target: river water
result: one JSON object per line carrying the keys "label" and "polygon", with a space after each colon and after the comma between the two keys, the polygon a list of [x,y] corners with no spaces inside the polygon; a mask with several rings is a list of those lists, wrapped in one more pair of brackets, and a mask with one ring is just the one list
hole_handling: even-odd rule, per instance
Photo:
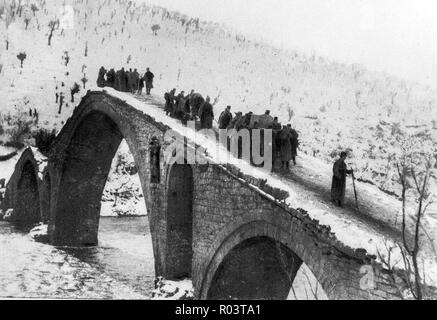
{"label": "river water", "polygon": [[[100,217],[99,234],[99,245],[95,247],[80,248],[64,247],[57,247],[34,241],[28,234],[28,230],[21,230],[7,222],[0,220],[0,298],[32,298],[81,299],[150,299],[154,288],[155,275],[152,243],[147,216],[139,217]],[[312,292],[316,288],[317,282],[309,269],[303,264],[298,273],[293,284],[295,290],[291,290],[288,299],[314,299]],[[319,289],[317,295],[319,299],[326,299],[323,290]]]}
{"label": "river water", "polygon": [[101,217],[99,229],[99,246],[87,248],[57,248],[50,245],[33,241],[26,231],[20,230],[5,221],[0,221],[0,298],[44,298],[119,299],[150,299],[155,280],[153,251],[147,216],[140,217]]}

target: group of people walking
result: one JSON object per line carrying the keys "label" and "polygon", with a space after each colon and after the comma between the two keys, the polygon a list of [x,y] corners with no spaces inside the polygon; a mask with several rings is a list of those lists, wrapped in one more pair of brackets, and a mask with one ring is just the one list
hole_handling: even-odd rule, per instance
{"label": "group of people walking", "polygon": [[114,88],[116,90],[124,92],[129,92],[135,94],[142,94],[143,87],[146,87],[146,94],[150,95],[151,90],[153,87],[153,83],[154,75],[148,68],[142,77],[135,67],[134,71],[132,68],[126,71],[124,67],[117,71],[115,71],[113,67],[109,70],[107,70],[102,66],[99,70],[97,81],[97,87],[104,87],[106,86]]}
{"label": "group of people walking", "polygon": [[281,162],[281,169],[288,170],[291,159],[296,166],[296,162],[297,150],[299,145],[298,134],[296,130],[291,127],[291,124],[283,125],[278,121],[278,117],[272,117],[270,114],[270,110],[266,110],[263,115],[254,115],[253,112],[249,112],[243,115],[243,112],[236,112],[234,117],[231,112],[231,106],[228,105],[224,111],[220,115],[218,123],[220,129],[235,129],[238,131],[242,129],[246,129],[250,130],[255,129],[272,129],[272,151],[273,163],[275,163],[279,158]]}
{"label": "group of people walking", "polygon": [[[272,129],[272,160],[274,165],[279,159],[281,162],[281,170],[289,170],[291,160],[296,165],[297,150],[299,145],[299,133],[289,124],[283,125],[278,121],[278,117],[272,117],[267,109],[263,115],[254,115],[252,111],[245,114],[241,112],[236,112],[234,116],[231,111],[231,106],[229,105],[221,113],[218,120],[218,128],[228,130],[235,129],[238,131],[242,129]],[[177,96],[175,88],[164,94],[165,102],[165,111],[167,115],[178,119],[185,123],[189,120],[200,120],[200,129],[211,129],[214,117],[213,104],[211,104],[208,95],[205,100],[200,94],[196,93],[192,90],[187,96],[183,90]],[[347,158],[347,152],[341,152],[340,157],[333,165],[333,174],[331,188],[331,199],[337,206],[342,206],[344,202],[346,179],[347,174],[353,174],[353,170],[348,170],[344,160]]]}
{"label": "group of people walking", "polygon": [[208,95],[204,100],[202,95],[191,90],[191,91],[187,96],[183,90],[176,95],[176,89],[174,88],[164,94],[165,101],[165,106],[164,108],[167,115],[180,120],[185,124],[188,121],[200,120],[200,129],[211,129],[213,126],[214,115],[213,106]]}
{"label": "group of people walking", "polygon": [[[292,128],[291,124],[283,125],[278,121],[278,117],[272,117],[269,109],[262,115],[256,115],[251,112],[244,114],[238,111],[233,116],[230,104],[221,113],[218,120],[218,129],[234,130],[238,131],[242,129],[272,129],[272,154],[273,168],[277,161],[281,160],[281,168],[288,171],[290,160],[296,165],[297,150],[299,145],[299,136],[296,130]],[[197,93],[192,90],[186,95],[182,89],[176,96],[176,87],[164,94],[166,115],[180,120],[184,125],[189,121],[200,121],[199,129],[209,129],[213,128],[214,114],[213,107],[215,103],[211,103],[209,95],[204,99],[201,94]],[[136,69],[127,71],[123,68],[117,71],[113,69],[108,70],[101,66],[96,84],[100,87],[109,86],[119,91],[130,92],[134,94],[141,94],[144,87],[148,96],[153,85],[154,74],[148,68],[142,78]],[[331,188],[331,200],[340,207],[344,203],[346,179],[347,174],[353,174],[353,170],[347,168],[345,161],[347,153],[343,151],[333,165],[333,174]]]}
{"label": "group of people walking", "polygon": [[[233,116],[231,110],[231,106],[227,106],[225,110],[221,113],[218,121],[219,129],[236,129],[237,131],[244,128],[249,129],[272,129],[272,142],[273,146],[272,151],[273,163],[275,163],[276,159],[280,159],[281,163],[281,169],[289,170],[289,164],[291,160],[296,165],[297,150],[299,145],[299,136],[296,130],[291,127],[292,124],[282,125],[278,121],[278,117],[272,117],[269,110],[266,110],[264,115],[259,116],[249,112],[244,115],[239,111]],[[348,169],[345,160],[348,156],[347,152],[343,151],[333,165],[333,174],[331,186],[331,198],[332,202],[341,207],[344,202],[346,182],[347,175],[351,175],[354,180],[353,169]]]}
{"label": "group of people walking", "polygon": [[[220,115],[218,122],[219,129],[235,129],[238,131],[242,129],[272,129],[273,137],[273,161],[281,160],[281,169],[289,169],[289,164],[291,160],[296,165],[297,148],[299,144],[297,131],[291,127],[291,124],[282,126],[277,117],[271,117],[269,109],[262,115],[254,115],[252,111],[245,114],[237,111],[233,117],[231,110],[231,106],[228,105]],[[184,125],[188,121],[200,120],[200,124],[199,129],[210,129],[213,127],[214,115],[213,104],[208,96],[204,99],[201,94],[195,93],[193,89],[189,94],[185,95],[185,91],[180,91],[176,96],[176,87],[164,94],[165,102],[165,111],[167,115],[180,120]]]}

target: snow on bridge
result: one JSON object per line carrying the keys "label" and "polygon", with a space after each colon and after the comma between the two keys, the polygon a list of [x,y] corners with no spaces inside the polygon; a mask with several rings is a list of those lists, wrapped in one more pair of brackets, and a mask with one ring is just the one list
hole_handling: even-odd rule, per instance
{"label": "snow on bridge", "polygon": [[[267,181],[268,185],[287,191],[289,195],[285,200],[288,205],[294,208],[301,208],[308,212],[310,217],[317,220],[323,225],[327,225],[340,241],[352,248],[364,248],[368,253],[377,256],[381,254],[385,255],[384,250],[401,242],[401,201],[370,184],[356,181],[356,187],[359,193],[359,209],[355,209],[355,202],[351,184],[346,191],[346,201],[344,208],[340,208],[330,202],[329,195],[332,173],[332,167],[314,157],[301,153],[298,157],[297,166],[293,167],[290,174],[282,175],[264,171],[232,157],[232,164],[238,167],[244,173]],[[165,115],[163,108],[164,100],[154,96],[134,96],[109,88],[103,88],[109,93],[117,96],[138,109],[167,125],[182,135],[194,140],[196,134],[192,129],[182,125],[178,120]],[[437,284],[437,254],[434,247],[434,239],[437,239],[437,221],[431,219],[423,222],[428,232],[428,236],[424,242],[422,255],[425,260],[427,275],[432,282]],[[217,148],[216,141],[211,141],[203,145],[206,150]],[[415,212],[413,208],[409,208],[408,214],[411,222]],[[220,163],[229,159],[227,154],[225,158],[212,159]],[[401,252],[395,248],[395,257],[401,260]],[[413,224],[406,228],[408,232],[414,232]],[[221,152],[219,156],[228,152],[220,145]],[[213,151],[208,154],[217,155]],[[138,100],[147,103],[137,103]]]}
{"label": "snow on bridge", "polygon": [[[293,279],[302,262],[307,265],[330,298],[394,298],[393,286],[389,284],[384,269],[378,262],[378,251],[399,240],[399,232],[391,225],[390,214],[397,215],[397,210],[384,209],[384,215],[377,216],[382,206],[391,205],[396,209],[396,201],[374,188],[358,182],[357,188],[364,191],[365,210],[358,213],[348,204],[344,209],[333,206],[324,194],[330,185],[330,167],[309,156],[298,157],[299,164],[289,175],[281,176],[252,166],[231,156],[216,140],[202,139],[201,146],[205,151],[205,156],[215,165],[175,165],[160,168],[160,180],[151,182],[150,145],[153,135],[165,146],[164,134],[170,128],[192,142],[199,142],[198,132],[165,115],[161,99],[154,97],[137,97],[108,88],[97,88],[89,91],[59,134],[45,173],[52,188],[50,195],[49,233],[54,244],[69,245],[96,244],[101,194],[112,158],[121,139],[126,138],[137,165],[149,215],[157,274],[172,278],[184,276],[193,278],[196,298],[222,297],[224,293],[242,297],[283,297],[286,290],[280,269],[272,273],[272,278],[264,282],[259,278],[255,279],[263,292],[253,292],[253,288],[235,287],[236,265],[247,274],[259,274],[277,264],[278,256],[272,256],[272,248],[277,248],[286,258],[286,267],[293,273],[287,277]],[[361,288],[362,266],[373,266],[378,287],[374,288]],[[437,279],[433,255],[428,255],[426,262],[428,281]],[[223,273],[223,265],[227,266],[229,273]],[[255,265],[262,269],[254,271]],[[254,279],[245,279],[253,284]]]}

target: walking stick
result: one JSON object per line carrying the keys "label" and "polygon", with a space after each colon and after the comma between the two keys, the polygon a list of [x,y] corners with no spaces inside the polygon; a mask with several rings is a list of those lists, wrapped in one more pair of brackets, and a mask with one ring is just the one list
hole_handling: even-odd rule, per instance
{"label": "walking stick", "polygon": [[355,184],[355,179],[353,171],[352,172],[353,185],[355,200],[357,210],[359,209],[358,204],[356,189]]}

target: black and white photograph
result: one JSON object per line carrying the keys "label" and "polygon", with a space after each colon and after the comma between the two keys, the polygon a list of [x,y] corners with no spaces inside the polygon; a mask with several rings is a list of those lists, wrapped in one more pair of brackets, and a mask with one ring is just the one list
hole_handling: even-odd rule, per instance
{"label": "black and white photograph", "polygon": [[[204,317],[236,315],[246,318],[263,315],[262,302],[268,300],[436,300],[437,296],[437,1],[429,0],[0,0],[0,300],[165,300],[172,315]],[[222,301],[219,307],[208,305],[195,300]]]}

